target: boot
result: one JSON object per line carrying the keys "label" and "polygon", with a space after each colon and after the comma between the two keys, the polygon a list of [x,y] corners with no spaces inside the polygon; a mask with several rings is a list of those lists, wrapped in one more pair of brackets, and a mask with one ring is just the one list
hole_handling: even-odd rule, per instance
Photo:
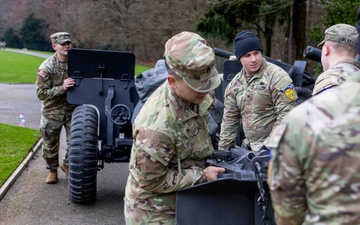
{"label": "boot", "polygon": [[57,170],[50,170],[48,175],[46,179],[46,183],[49,184],[54,184],[58,182],[58,177]]}
{"label": "boot", "polygon": [[68,177],[69,171],[68,167],[65,162],[61,162],[63,163],[60,165],[60,167],[62,170],[62,172],[63,170],[67,179]]}

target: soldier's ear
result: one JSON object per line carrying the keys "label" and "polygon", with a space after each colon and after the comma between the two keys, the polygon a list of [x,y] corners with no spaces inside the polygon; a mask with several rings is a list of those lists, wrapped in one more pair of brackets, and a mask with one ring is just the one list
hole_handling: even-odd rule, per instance
{"label": "soldier's ear", "polygon": [[167,78],[168,82],[171,87],[171,88],[176,89],[177,87],[177,78],[176,80],[175,76],[169,74]]}
{"label": "soldier's ear", "polygon": [[53,51],[54,49],[56,52],[56,44],[52,44]]}
{"label": "soldier's ear", "polygon": [[326,42],[323,44],[322,52],[323,51],[324,51],[324,55],[326,56],[330,54],[331,49],[330,48],[330,44]]}

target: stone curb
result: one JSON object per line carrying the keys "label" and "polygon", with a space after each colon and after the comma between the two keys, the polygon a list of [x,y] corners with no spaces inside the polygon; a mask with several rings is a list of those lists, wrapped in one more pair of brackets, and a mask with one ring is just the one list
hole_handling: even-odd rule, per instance
{"label": "stone curb", "polygon": [[38,142],[35,145],[30,151],[26,157],[17,168],[0,188],[0,202],[10,188],[19,176],[28,165],[30,161],[37,152],[41,147],[42,142],[42,138],[40,138]]}

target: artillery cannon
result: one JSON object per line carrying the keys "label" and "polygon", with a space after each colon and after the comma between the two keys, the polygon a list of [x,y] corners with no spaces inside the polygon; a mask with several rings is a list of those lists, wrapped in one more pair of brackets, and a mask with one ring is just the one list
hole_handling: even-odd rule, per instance
{"label": "artillery cannon", "polygon": [[105,162],[129,162],[132,144],[132,129],[131,118],[135,106],[139,99],[134,83],[135,59],[135,54],[128,52],[102,51],[98,50],[76,49],[69,50],[68,73],[75,81],[75,86],[69,89],[67,95],[67,102],[80,105],[73,112],[68,150],[69,170],[68,186],[70,199],[77,203],[89,203],[96,201],[97,171],[103,169]]}

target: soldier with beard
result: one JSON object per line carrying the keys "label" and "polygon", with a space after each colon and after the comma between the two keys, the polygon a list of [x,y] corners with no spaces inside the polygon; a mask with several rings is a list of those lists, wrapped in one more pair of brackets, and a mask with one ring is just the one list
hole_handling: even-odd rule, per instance
{"label": "soldier with beard", "polygon": [[249,150],[258,151],[262,146],[266,145],[266,142],[272,130],[295,105],[297,99],[297,95],[291,78],[283,69],[276,65],[266,61],[262,56],[262,46],[258,37],[249,31],[242,31],[236,37],[234,41],[234,49],[236,58],[239,60],[243,67],[240,72],[236,75],[228,85],[224,94],[224,106],[225,106],[221,128],[219,147],[220,150],[227,150],[234,147],[240,121],[244,131],[245,138],[241,145]]}

